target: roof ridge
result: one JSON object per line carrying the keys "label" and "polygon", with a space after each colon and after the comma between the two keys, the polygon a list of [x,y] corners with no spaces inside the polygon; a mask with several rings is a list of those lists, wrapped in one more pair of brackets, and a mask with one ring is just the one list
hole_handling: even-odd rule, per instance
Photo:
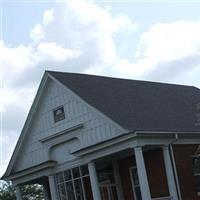
{"label": "roof ridge", "polygon": [[190,87],[199,89],[200,88],[191,85],[187,85],[174,83],[168,83],[155,81],[143,80],[127,78],[117,77],[108,76],[102,75],[88,74],[82,73],[68,72],[56,71],[50,70],[46,70],[46,72],[52,74],[53,76],[53,73],[61,74],[76,75],[83,76],[96,77],[100,78],[111,79],[125,81],[132,81],[144,83],[149,84],[147,83],[158,84],[173,86],[186,87]]}

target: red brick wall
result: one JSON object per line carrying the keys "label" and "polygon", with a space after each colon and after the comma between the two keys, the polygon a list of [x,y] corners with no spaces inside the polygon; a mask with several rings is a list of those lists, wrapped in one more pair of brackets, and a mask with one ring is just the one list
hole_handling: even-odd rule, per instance
{"label": "red brick wall", "polygon": [[195,178],[192,173],[192,161],[191,157],[195,152],[197,148],[197,145],[174,145],[173,148],[175,160],[177,171],[179,182],[181,192],[182,196],[182,200],[199,200],[200,198],[197,197],[196,192],[196,187]]}
{"label": "red brick wall", "polygon": [[165,197],[169,196],[167,181],[165,170],[164,162],[163,157],[162,149],[160,148],[156,148],[158,149],[153,149],[144,153],[144,157],[147,174],[151,193],[151,197],[154,198],[161,197]]}

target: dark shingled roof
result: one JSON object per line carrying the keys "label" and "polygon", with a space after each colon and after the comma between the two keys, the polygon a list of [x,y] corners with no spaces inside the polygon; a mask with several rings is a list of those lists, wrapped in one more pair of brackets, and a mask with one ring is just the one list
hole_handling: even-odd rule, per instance
{"label": "dark shingled roof", "polygon": [[200,126],[195,125],[197,122],[197,111],[196,107],[200,100],[200,89],[190,86],[186,86],[151,82],[114,78],[90,75],[58,72],[48,71],[51,75],[65,85],[88,103],[120,125],[124,128],[129,130],[160,131],[200,131]]}

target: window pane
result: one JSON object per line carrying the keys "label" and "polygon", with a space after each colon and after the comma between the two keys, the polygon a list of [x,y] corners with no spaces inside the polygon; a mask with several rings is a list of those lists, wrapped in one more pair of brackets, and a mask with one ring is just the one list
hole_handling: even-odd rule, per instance
{"label": "window pane", "polygon": [[54,117],[54,121],[57,122],[61,120],[65,119],[64,107],[63,106],[56,109],[53,111]]}
{"label": "window pane", "polygon": [[81,165],[81,170],[82,176],[89,175],[88,166],[87,165],[83,165],[82,167]]}
{"label": "window pane", "polygon": [[68,200],[75,200],[74,191],[74,190],[73,186],[72,181],[67,182],[65,183],[66,187],[67,194],[68,198]]}
{"label": "window pane", "polygon": [[133,176],[134,185],[136,186],[139,185],[139,180],[137,170],[137,168],[133,168],[132,170]]}
{"label": "window pane", "polygon": [[195,174],[199,174],[200,172],[200,158],[198,157],[194,157],[193,160],[193,173]]}
{"label": "window pane", "polygon": [[73,178],[77,178],[81,176],[80,175],[79,167],[74,168],[72,170],[73,174]]}
{"label": "window pane", "polygon": [[60,184],[59,187],[59,191],[60,199],[63,200],[67,200],[65,188],[64,184]]}
{"label": "window pane", "polygon": [[56,175],[57,183],[63,183],[64,182],[63,173],[60,173]]}
{"label": "window pane", "polygon": [[200,190],[200,176],[198,175],[199,176],[195,176],[196,182],[196,190],[199,194]]}
{"label": "window pane", "polygon": [[88,200],[93,200],[93,197],[91,187],[90,178],[89,177],[85,177],[83,178],[83,182],[86,198]]}
{"label": "window pane", "polygon": [[75,189],[77,200],[84,200],[83,193],[83,191],[81,183],[81,179],[78,179],[74,181]]}
{"label": "window pane", "polygon": [[64,172],[64,175],[65,181],[71,180],[71,170],[68,170]]}
{"label": "window pane", "polygon": [[116,185],[112,186],[111,185],[110,190],[111,193],[112,199],[117,200],[118,200],[117,189],[116,190]]}
{"label": "window pane", "polygon": [[98,170],[97,168],[97,173],[99,182],[103,182],[107,181],[108,182],[113,183],[115,182],[114,177],[112,164],[108,163],[104,163],[104,165],[100,166]]}
{"label": "window pane", "polygon": [[142,200],[141,194],[140,187],[135,187],[135,189],[137,200]]}
{"label": "window pane", "polygon": [[108,191],[106,186],[101,186],[100,188],[101,196],[103,200],[109,200],[109,196]]}

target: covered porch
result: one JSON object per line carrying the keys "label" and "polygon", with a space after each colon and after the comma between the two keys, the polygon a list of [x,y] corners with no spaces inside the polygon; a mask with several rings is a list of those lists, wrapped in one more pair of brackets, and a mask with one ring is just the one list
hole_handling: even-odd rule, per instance
{"label": "covered porch", "polygon": [[[159,134],[153,137],[149,134],[146,138],[132,134],[129,134],[98,144],[72,152],[77,158],[75,161],[62,166],[57,166],[56,164],[46,171],[48,183],[46,189],[46,200],[169,200],[171,199],[176,200],[181,199],[181,196],[174,161],[173,154],[171,151],[171,143],[177,140],[175,134],[167,134],[161,138]],[[19,184],[16,184],[17,194],[17,200],[22,200],[20,193]]]}
{"label": "covered porch", "polygon": [[82,165],[56,174],[56,183],[58,191],[58,198],[61,200],[130,200],[140,200],[144,199],[161,200],[178,199],[175,181],[168,147],[166,146],[161,147],[159,146],[149,147],[136,147],[132,149],[126,149],[122,151],[94,160],[86,165]]}

